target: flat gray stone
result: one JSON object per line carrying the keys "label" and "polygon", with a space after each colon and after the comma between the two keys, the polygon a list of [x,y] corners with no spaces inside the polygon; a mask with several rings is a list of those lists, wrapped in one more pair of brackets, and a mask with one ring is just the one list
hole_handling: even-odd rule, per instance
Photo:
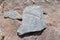
{"label": "flat gray stone", "polygon": [[14,19],[22,19],[21,15],[16,11],[12,10],[5,12],[4,13],[4,17]]}
{"label": "flat gray stone", "polygon": [[18,35],[23,35],[23,34],[31,32],[40,31],[45,28],[46,28],[46,23],[44,21],[44,15],[43,14],[44,12],[42,7],[37,5],[30,5],[32,6],[28,6],[24,9],[22,19],[23,19],[22,23],[18,29],[17,32],[20,34]]}

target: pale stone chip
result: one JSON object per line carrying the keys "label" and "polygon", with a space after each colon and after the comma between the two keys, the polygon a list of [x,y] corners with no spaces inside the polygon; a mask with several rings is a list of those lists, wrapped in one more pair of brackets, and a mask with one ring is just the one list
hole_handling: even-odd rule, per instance
{"label": "pale stone chip", "polygon": [[12,10],[11,10],[9,11],[8,11],[4,13],[4,17],[14,19],[22,19],[21,15],[16,11]]}
{"label": "pale stone chip", "polygon": [[19,29],[16,31],[20,34],[18,35],[23,35],[23,34],[31,32],[40,31],[44,29],[45,27],[46,29],[46,23],[44,21],[44,17],[43,12],[44,14],[43,8],[41,6],[33,5],[32,6],[28,6],[24,9],[22,19],[23,19],[22,24],[23,25],[20,25]]}

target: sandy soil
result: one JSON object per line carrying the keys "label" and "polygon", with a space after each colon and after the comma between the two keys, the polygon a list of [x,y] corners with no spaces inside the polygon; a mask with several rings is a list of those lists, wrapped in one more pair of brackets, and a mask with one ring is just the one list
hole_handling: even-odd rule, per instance
{"label": "sandy soil", "polygon": [[[0,32],[1,30],[0,35],[0,40],[60,40],[60,26],[59,28],[60,24],[60,1],[58,0],[46,0],[48,1],[44,0],[27,0],[29,1],[25,0],[4,0],[3,2],[0,0],[1,5],[0,6]],[[21,23],[21,21],[9,19],[4,19],[3,15],[4,13],[5,12],[13,9],[14,10],[15,10],[20,14],[22,15],[22,13],[25,7],[29,5],[33,5],[35,3],[37,5],[42,5],[44,9],[44,12],[47,13],[43,15],[45,15],[45,21],[48,26],[42,33],[41,35],[40,32],[36,33],[33,35],[24,36],[23,38],[22,38],[18,36],[17,37],[17,32],[16,32],[18,28]],[[2,33],[2,34],[1,35],[1,33]],[[35,34],[36,34],[36,35],[35,36]]]}

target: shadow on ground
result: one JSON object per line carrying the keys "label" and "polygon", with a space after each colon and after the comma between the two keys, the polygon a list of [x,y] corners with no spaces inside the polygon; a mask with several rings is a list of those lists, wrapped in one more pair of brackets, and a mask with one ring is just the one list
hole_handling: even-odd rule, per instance
{"label": "shadow on ground", "polygon": [[21,38],[27,37],[30,36],[39,36],[43,33],[46,28],[42,29],[44,30],[32,32],[26,33],[22,35],[19,35],[19,33],[16,34]]}

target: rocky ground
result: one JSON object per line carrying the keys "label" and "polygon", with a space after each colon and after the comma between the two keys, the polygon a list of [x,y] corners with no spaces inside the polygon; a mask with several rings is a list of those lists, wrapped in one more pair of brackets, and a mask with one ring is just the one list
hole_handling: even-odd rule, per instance
{"label": "rocky ground", "polygon": [[[60,40],[60,26],[59,28],[60,24],[60,17],[59,19],[60,15],[60,0],[0,0],[0,40]],[[41,5],[42,5],[44,9],[44,12],[47,13],[43,15],[45,15],[45,21],[48,27],[42,32],[42,34],[39,33],[41,32],[36,33],[36,36],[35,34],[33,35],[29,35],[25,36],[22,38],[18,36],[17,37],[17,32],[16,32],[18,28],[21,23],[21,21],[9,19],[5,19],[3,16],[4,12],[11,10],[15,10],[20,14],[22,15],[24,8],[29,5],[34,5],[32,4]]]}

